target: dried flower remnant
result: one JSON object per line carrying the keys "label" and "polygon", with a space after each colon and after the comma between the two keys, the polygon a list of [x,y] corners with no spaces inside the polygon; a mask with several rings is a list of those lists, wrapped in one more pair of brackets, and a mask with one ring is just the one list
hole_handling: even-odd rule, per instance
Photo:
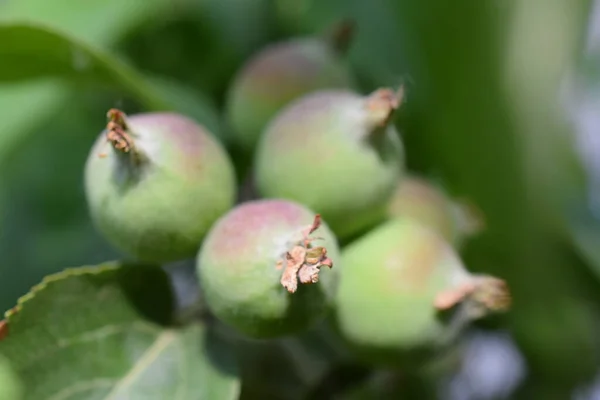
{"label": "dried flower remnant", "polygon": [[321,267],[326,266],[332,269],[333,264],[331,259],[327,257],[327,250],[323,247],[317,247],[308,249],[305,262],[300,269],[298,275],[300,282],[304,284],[317,283],[319,279],[318,275]]}
{"label": "dried flower remnant", "polygon": [[280,259],[277,263],[276,268],[281,269],[284,264],[286,265],[285,269],[282,275],[281,284],[287,289],[289,293],[295,293],[298,287],[298,279],[303,284],[318,283],[320,267],[325,266],[330,268],[334,267],[331,259],[327,257],[327,251],[325,247],[320,246],[312,247],[312,242],[322,238],[309,236],[318,229],[321,224],[321,216],[317,213],[312,224],[302,231],[302,240],[295,244],[291,251],[285,252],[285,261]]}
{"label": "dried flower remnant", "polygon": [[374,126],[383,127],[387,126],[390,122],[396,111],[400,106],[404,99],[404,86],[400,86],[396,91],[389,88],[380,88],[371,93],[366,99],[365,104],[369,114],[374,123]]}
{"label": "dried flower remnant", "polygon": [[479,318],[493,312],[505,312],[510,308],[512,301],[508,286],[504,280],[492,276],[484,275],[475,275],[472,280],[468,281],[453,289],[444,291],[438,294],[434,301],[434,306],[440,311],[449,309],[462,302],[468,304],[469,312],[473,318]]}
{"label": "dried flower remnant", "polygon": [[475,316],[479,317],[491,312],[505,312],[510,309],[512,302],[511,295],[508,286],[504,280],[491,276],[475,276],[475,289],[469,297]]}
{"label": "dried flower remnant", "polygon": [[[285,264],[286,266],[281,279],[281,283],[290,293],[294,293],[297,289],[297,276],[300,269],[303,265],[306,253],[306,249],[301,246],[296,246],[290,251],[285,253]],[[281,260],[278,264],[279,268],[281,268]]]}
{"label": "dried flower remnant", "polygon": [[[106,128],[106,138],[107,142],[112,144],[115,149],[124,153],[128,153],[134,150],[134,142],[127,132],[128,127],[126,121],[125,114],[121,111],[117,109],[110,109],[107,113],[108,122]],[[98,155],[102,158],[107,156],[106,152]]]}

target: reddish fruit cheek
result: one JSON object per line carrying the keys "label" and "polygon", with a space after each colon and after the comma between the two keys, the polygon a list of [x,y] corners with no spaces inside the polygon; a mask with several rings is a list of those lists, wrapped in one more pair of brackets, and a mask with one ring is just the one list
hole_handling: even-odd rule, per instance
{"label": "reddish fruit cheek", "polygon": [[245,255],[249,256],[256,252],[256,249],[264,245],[265,238],[272,238],[273,245],[277,245],[277,237],[283,244],[287,239],[288,232],[300,229],[305,225],[310,224],[310,220],[304,221],[298,210],[285,202],[273,200],[267,200],[260,204],[251,204],[242,209],[234,210],[220,222],[211,236],[212,241],[212,256],[230,260],[242,259]]}

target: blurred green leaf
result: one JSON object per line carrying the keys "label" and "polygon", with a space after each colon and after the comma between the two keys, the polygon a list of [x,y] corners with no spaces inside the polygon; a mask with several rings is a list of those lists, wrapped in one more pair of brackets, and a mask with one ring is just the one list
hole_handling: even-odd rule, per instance
{"label": "blurred green leaf", "polygon": [[591,215],[590,212],[578,217],[572,217],[570,220],[568,235],[572,241],[575,248],[578,252],[586,261],[588,265],[600,280],[600,222]]}
{"label": "blurred green leaf", "polygon": [[596,49],[596,50],[585,56],[581,63],[580,68],[580,75],[582,79],[588,87],[588,90],[600,87],[600,49]]}
{"label": "blurred green leaf", "polygon": [[[20,26],[14,21],[21,21],[31,25],[51,26],[59,28],[92,46],[103,48],[110,47],[124,35],[131,32],[145,23],[150,23],[155,15],[165,15],[185,4],[187,0],[181,0],[177,3],[165,0],[91,0],[80,3],[67,0],[57,0],[50,2],[43,0],[13,0],[0,2],[0,23],[3,29]],[[67,89],[58,82],[30,82],[17,85],[0,85],[0,105],[4,111],[0,126],[0,161],[6,153],[11,152],[16,141],[23,138],[54,111],[66,96]],[[77,54],[86,54],[73,47],[70,63],[74,61]],[[48,60],[37,59],[35,63],[43,69]],[[9,50],[9,44],[5,45],[0,35],[0,49]],[[11,64],[5,55],[0,64],[0,71],[5,64]],[[0,81],[4,81],[7,77],[0,72]],[[33,67],[27,65],[23,68],[33,71]],[[19,49],[15,56],[23,57]],[[37,44],[29,43],[36,46],[33,50],[37,52]],[[85,58],[79,57],[79,62]]]}
{"label": "blurred green leaf", "polygon": [[125,265],[117,263],[108,263],[102,265],[68,269],[47,277],[29,293],[20,299],[17,307],[7,313],[8,336],[0,342],[0,351],[8,357],[23,380],[26,390],[26,400],[57,397],[88,398],[164,399],[168,398],[235,399],[239,390],[239,384],[231,355],[220,339],[200,324],[179,328],[170,328],[173,299],[167,276],[160,267],[145,265]]}
{"label": "blurred green leaf", "polygon": [[21,400],[23,397],[23,387],[20,379],[13,370],[10,361],[0,354],[0,400]]}
{"label": "blurred green leaf", "polygon": [[[80,3],[67,0],[56,0],[49,2],[41,0],[0,1],[0,25],[3,33],[7,33],[4,29],[30,26],[55,27],[48,30],[59,29],[90,45],[103,49],[110,47],[124,35],[147,23],[151,23],[156,15],[165,15],[187,4],[187,0],[175,2],[164,0],[91,0]],[[44,120],[53,113],[65,98],[68,91],[61,82],[29,82],[16,85],[0,85],[0,105],[4,111],[0,125],[0,161],[8,153],[13,152],[13,146],[17,140],[23,139]],[[86,53],[85,49],[78,49],[75,43],[69,51],[71,58],[69,63],[85,61]],[[15,56],[32,60],[43,70],[47,62],[56,61],[54,57],[50,60],[36,58],[36,54],[24,56],[19,48]],[[29,43],[29,50],[36,52],[43,49],[52,39],[42,35],[42,43]],[[14,59],[12,63],[5,55],[0,64],[0,81],[5,81],[7,77],[2,67],[14,65]],[[4,44],[4,37],[0,34],[0,49],[10,52],[11,43]],[[18,65],[18,69],[23,68],[31,73],[35,67]],[[30,38],[25,38],[26,45]]]}
{"label": "blurred green leaf", "polygon": [[[565,393],[595,373],[598,357],[591,335],[590,325],[571,326],[568,311],[574,301],[590,317],[588,301],[579,289],[580,274],[573,259],[560,248],[561,229],[557,224],[566,207],[581,195],[581,167],[574,156],[574,143],[560,107],[559,97],[562,80],[575,59],[589,11],[589,1],[549,2],[544,0],[484,1],[472,0],[458,3],[400,1],[395,3],[397,25],[400,30],[398,47],[403,50],[414,84],[409,86],[403,115],[408,158],[413,167],[439,173],[455,193],[472,199],[485,213],[487,231],[468,245],[464,255],[470,270],[487,272],[506,279],[513,293],[515,306],[506,319],[529,362],[532,376],[542,376]],[[547,310],[557,332],[539,340],[536,317]],[[565,342],[579,342],[585,350],[580,352],[560,351]],[[545,46],[550,37],[554,46]]]}
{"label": "blurred green leaf", "polygon": [[0,23],[0,58],[2,62],[0,66],[0,81],[15,81],[50,76],[60,77],[103,84],[115,84],[142,101],[148,107],[152,109],[162,109],[169,108],[168,104],[152,89],[136,71],[115,56],[93,48],[80,40],[76,39],[57,29],[42,25],[24,22]]}
{"label": "blurred green leaf", "polygon": [[0,84],[0,110],[2,110],[2,118],[0,118],[0,160],[2,160],[13,152],[14,148],[25,135],[37,128],[42,121],[51,117],[55,111],[68,96],[68,90],[56,80],[37,81],[13,84]]}
{"label": "blurred green leaf", "polygon": [[0,21],[26,20],[34,23],[49,24],[60,28],[84,41],[97,46],[104,46],[111,45],[122,36],[130,32],[143,23],[150,23],[155,16],[167,14],[185,4],[189,0],[179,0],[175,2],[167,0],[87,0],[83,2],[76,2],[69,0],[54,0],[50,2],[43,0],[8,0],[0,3]]}

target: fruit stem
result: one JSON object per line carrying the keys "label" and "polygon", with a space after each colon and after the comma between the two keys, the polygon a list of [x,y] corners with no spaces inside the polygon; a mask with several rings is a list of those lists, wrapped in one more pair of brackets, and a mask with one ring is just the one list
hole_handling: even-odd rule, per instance
{"label": "fruit stem", "polygon": [[356,29],[356,24],[354,20],[350,19],[343,19],[331,27],[326,39],[334,52],[341,56],[346,55],[355,35]]}
{"label": "fruit stem", "polygon": [[367,116],[367,124],[375,128],[373,131],[377,132],[386,127],[390,122],[395,112],[401,106],[404,96],[404,86],[401,86],[395,91],[389,88],[380,88],[371,93],[366,100]]}

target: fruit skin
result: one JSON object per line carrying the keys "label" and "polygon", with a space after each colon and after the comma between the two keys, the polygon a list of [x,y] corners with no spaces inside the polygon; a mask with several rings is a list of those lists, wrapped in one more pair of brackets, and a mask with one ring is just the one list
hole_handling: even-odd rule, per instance
{"label": "fruit skin", "polygon": [[[412,219],[398,218],[385,223],[346,247],[342,253],[343,268],[335,301],[335,315],[332,320],[335,328],[346,343],[368,362],[390,366],[402,366],[408,363],[416,368],[442,352],[472,319],[479,318],[492,309],[502,310],[508,307],[507,290],[501,280],[491,277],[472,275],[467,271],[453,248],[438,234]],[[456,313],[444,314],[455,306]],[[488,296],[482,304],[482,296]],[[482,308],[483,303],[487,305],[487,309]]]}
{"label": "fruit skin", "polygon": [[255,161],[255,174],[258,191],[265,197],[280,198],[295,200],[320,213],[339,239],[343,240],[385,219],[387,204],[404,172],[404,150],[399,134],[390,122],[390,116],[399,104],[398,94],[389,89],[380,89],[367,96],[346,90],[327,90],[315,92],[298,99],[283,109],[267,128],[258,146]]}
{"label": "fruit skin", "polygon": [[314,284],[300,284],[295,293],[290,293],[281,285],[282,270],[276,268],[277,263],[291,247],[293,241],[300,239],[300,232],[312,223],[315,213],[298,203],[277,199],[262,199],[240,204],[216,222],[203,243],[197,258],[197,269],[199,280],[208,307],[216,317],[249,337],[262,338],[282,336],[303,331],[322,319],[329,308],[336,290],[340,256],[336,239],[325,223],[313,235],[325,239],[316,241],[315,245],[325,246],[334,266],[321,269],[319,282]]}
{"label": "fruit skin", "polygon": [[[164,263],[194,256],[203,238],[213,223],[233,206],[237,190],[234,170],[228,155],[222,147],[203,127],[187,117],[170,112],[136,114],[126,118],[127,130],[136,150],[127,153],[106,144],[109,129],[102,131],[89,154],[85,167],[85,191],[89,212],[96,227],[110,243],[130,256],[142,261]],[[133,157],[139,153],[139,162]]]}
{"label": "fruit skin", "polygon": [[295,99],[313,91],[328,88],[349,88],[354,84],[349,69],[341,56],[330,42],[319,37],[299,37],[271,44],[260,51],[249,60],[236,75],[228,92],[226,103],[226,111],[227,119],[236,143],[247,152],[251,152],[255,147],[265,127],[278,111]]}
{"label": "fruit skin", "polygon": [[480,232],[483,227],[483,219],[476,211],[474,207],[453,200],[438,186],[421,176],[414,174],[408,174],[399,181],[394,194],[388,205],[388,218],[406,217],[413,218],[429,228],[434,230],[443,236],[445,240],[458,247],[469,237]]}

